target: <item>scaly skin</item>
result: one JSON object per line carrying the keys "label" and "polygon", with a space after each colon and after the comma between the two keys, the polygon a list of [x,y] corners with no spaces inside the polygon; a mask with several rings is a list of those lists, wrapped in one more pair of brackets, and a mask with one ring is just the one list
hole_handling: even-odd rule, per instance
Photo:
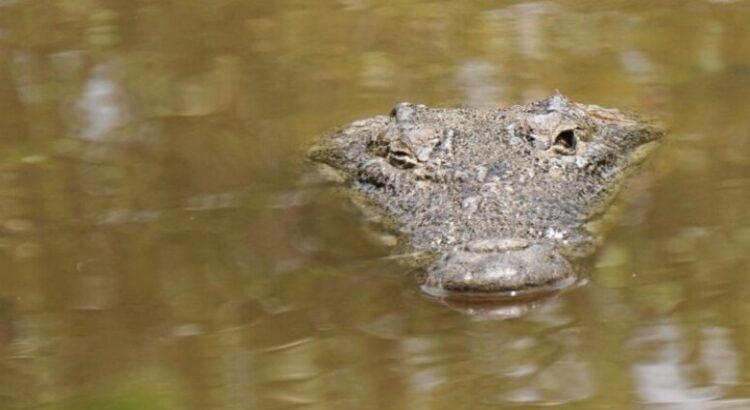
{"label": "scaly skin", "polygon": [[431,253],[436,256],[427,270],[422,289],[434,295],[452,294],[494,295],[563,287],[576,279],[576,262],[594,251],[599,235],[586,227],[604,213],[625,179],[662,135],[663,131],[635,117],[597,106],[574,103],[558,93],[543,101],[501,109],[489,110],[434,108],[406,103],[398,104],[389,116],[378,116],[354,122],[319,141],[308,153],[311,159],[336,171],[347,186],[391,218],[412,249]]}

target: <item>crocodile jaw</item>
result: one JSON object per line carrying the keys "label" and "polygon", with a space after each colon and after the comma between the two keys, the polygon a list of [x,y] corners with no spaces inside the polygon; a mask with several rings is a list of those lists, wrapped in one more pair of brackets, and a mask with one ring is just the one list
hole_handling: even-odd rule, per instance
{"label": "crocodile jaw", "polygon": [[568,260],[564,257],[549,244],[534,244],[518,249],[485,252],[462,249],[455,249],[444,254],[429,268],[422,289],[428,294],[439,297],[461,295],[473,297],[514,297],[526,294],[565,288],[575,282],[577,276],[575,270]]}

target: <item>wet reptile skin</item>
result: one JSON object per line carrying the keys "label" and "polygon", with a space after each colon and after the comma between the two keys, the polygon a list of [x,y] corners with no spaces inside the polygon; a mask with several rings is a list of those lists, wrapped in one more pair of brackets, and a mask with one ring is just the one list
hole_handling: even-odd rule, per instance
{"label": "wet reptile skin", "polygon": [[662,136],[663,131],[647,122],[615,110],[573,102],[557,93],[546,100],[500,109],[435,108],[407,103],[398,104],[390,114],[356,121],[320,139],[309,151],[309,157],[314,163],[333,171],[351,194],[388,217],[399,232],[405,246],[415,251],[425,251],[434,256],[427,265],[422,289],[433,294],[452,292],[486,295],[560,286],[571,283],[576,276],[575,262],[592,253],[598,242],[598,234],[590,229],[591,223],[604,213],[625,179]]}

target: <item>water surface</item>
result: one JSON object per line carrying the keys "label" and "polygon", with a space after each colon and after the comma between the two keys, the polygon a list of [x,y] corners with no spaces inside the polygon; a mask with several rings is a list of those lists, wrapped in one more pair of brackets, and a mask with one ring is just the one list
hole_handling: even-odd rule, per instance
{"label": "water surface", "polygon": [[[132,1],[0,0],[0,409],[470,409],[559,405],[565,408],[750,408],[750,164],[750,5],[743,1],[388,1],[384,0],[248,1]],[[336,198],[300,184],[300,151],[317,135],[348,121],[388,111],[399,100],[437,105],[498,106],[544,98],[557,89],[579,101],[658,115],[671,130],[670,138],[635,182],[620,224],[613,229],[585,286],[568,291],[514,320],[496,320],[460,313],[420,294],[408,271],[375,242],[358,214]]]}

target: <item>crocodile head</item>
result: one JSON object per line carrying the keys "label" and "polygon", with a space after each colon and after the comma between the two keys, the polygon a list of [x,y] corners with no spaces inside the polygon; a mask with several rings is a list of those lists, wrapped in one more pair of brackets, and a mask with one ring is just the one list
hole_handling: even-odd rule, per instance
{"label": "crocodile head", "polygon": [[625,179],[664,134],[662,130],[635,117],[616,110],[573,102],[558,93],[545,100],[503,109],[479,110],[434,108],[406,103],[398,104],[388,116],[378,116],[355,122],[320,140],[308,153],[312,160],[333,170],[355,194],[393,220],[408,249],[428,252],[436,256],[426,271],[423,289],[432,294],[497,295],[563,287],[576,281],[576,260],[591,254],[599,236],[587,228],[604,213]]}

